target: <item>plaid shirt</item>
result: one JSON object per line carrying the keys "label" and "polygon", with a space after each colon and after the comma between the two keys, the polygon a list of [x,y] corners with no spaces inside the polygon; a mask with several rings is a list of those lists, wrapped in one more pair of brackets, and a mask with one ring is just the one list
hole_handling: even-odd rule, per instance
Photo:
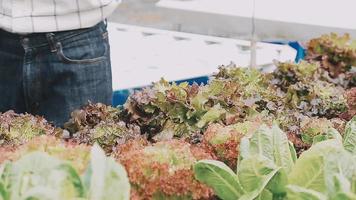
{"label": "plaid shirt", "polygon": [[121,0],[0,0],[0,28],[10,32],[19,33],[50,32],[69,30],[91,27],[104,19],[113,12]]}

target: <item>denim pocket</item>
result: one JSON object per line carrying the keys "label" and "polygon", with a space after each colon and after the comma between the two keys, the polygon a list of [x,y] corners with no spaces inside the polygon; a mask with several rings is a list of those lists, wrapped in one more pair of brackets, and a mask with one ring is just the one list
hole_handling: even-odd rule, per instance
{"label": "denim pocket", "polygon": [[77,36],[72,38],[68,41],[61,41],[57,42],[56,46],[57,50],[57,55],[61,61],[65,63],[76,64],[86,64],[99,62],[108,59],[108,55],[109,47],[107,36],[107,32],[92,31],[94,32],[83,33]]}

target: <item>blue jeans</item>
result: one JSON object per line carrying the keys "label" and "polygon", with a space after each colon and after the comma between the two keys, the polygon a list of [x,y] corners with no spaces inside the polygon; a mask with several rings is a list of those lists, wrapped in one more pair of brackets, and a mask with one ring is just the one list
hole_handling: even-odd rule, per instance
{"label": "blue jeans", "polygon": [[105,22],[102,22],[91,28],[69,31],[49,33],[36,33],[28,35],[19,35],[0,30],[0,112],[4,112],[11,109],[19,113],[27,112],[32,114],[44,116],[48,120],[58,126],[62,126],[69,118],[72,111],[79,108],[90,101],[94,103],[99,102],[107,104],[111,104],[112,100],[112,81],[110,57],[110,49],[108,41],[108,35]]}

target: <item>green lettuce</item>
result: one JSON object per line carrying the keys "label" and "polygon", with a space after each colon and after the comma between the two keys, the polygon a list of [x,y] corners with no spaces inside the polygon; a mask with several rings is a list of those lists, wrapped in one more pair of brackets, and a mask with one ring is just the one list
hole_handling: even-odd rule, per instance
{"label": "green lettuce", "polygon": [[[243,138],[240,148],[240,160],[238,164],[236,174],[223,163],[216,161],[199,161],[194,168],[196,178],[200,181],[212,187],[218,196],[222,199],[240,199],[251,200],[272,195],[277,196],[284,196],[286,190],[282,184],[286,182],[286,175],[291,169],[294,164],[294,157],[292,149],[286,135],[275,125],[270,128],[264,124],[251,137],[247,136]],[[232,191],[230,193],[225,191]]]}
{"label": "green lettuce", "polygon": [[312,147],[308,150],[302,153],[297,160],[294,148],[289,143],[285,134],[275,125],[271,128],[263,126],[259,129],[250,137],[244,137],[240,145],[240,157],[236,174],[223,163],[216,161],[203,160],[198,162],[194,168],[196,178],[202,182],[213,188],[218,197],[224,200],[235,199],[270,199],[307,200],[311,199],[320,200],[354,200],[356,196],[356,157],[353,151],[355,136],[352,131],[354,121],[349,121],[343,141],[340,135],[336,130],[327,134],[327,137],[313,143]]}
{"label": "green lettuce", "polygon": [[354,181],[356,174],[356,160],[354,156],[344,149],[340,141],[334,139],[321,142],[314,145],[307,151],[303,153],[296,163],[288,177],[289,184],[288,187],[291,191],[287,192],[292,194],[296,191],[292,189],[296,186],[300,189],[307,191],[311,191],[312,194],[321,194],[327,197],[326,199],[339,199],[335,196],[354,196],[355,192],[352,188],[352,182]]}
{"label": "green lettuce", "polygon": [[121,200],[126,200],[130,199],[130,186],[127,174],[124,167],[118,164],[114,159],[110,157],[106,157],[104,151],[102,151],[98,145],[94,145],[91,152],[91,159],[90,163],[89,168],[83,178],[87,188],[88,192],[87,196],[88,200],[114,200],[112,199]]}
{"label": "green lettuce", "polygon": [[219,161],[203,160],[198,162],[194,167],[195,175],[198,180],[208,185],[213,188],[215,192],[221,199],[228,200],[233,200],[237,199],[246,200],[252,200],[256,198],[261,195],[266,186],[273,177],[277,173],[280,168],[275,165],[269,160],[261,156],[262,157],[258,157],[245,159],[241,162],[239,166],[239,170],[236,174],[227,166],[223,163]]}
{"label": "green lettuce", "polygon": [[277,125],[273,125],[271,129],[265,125],[263,125],[253,134],[251,138],[243,138],[244,142],[244,148],[249,148],[243,150],[241,154],[242,158],[256,155],[260,155],[265,157],[274,162],[278,166],[282,167],[287,173],[289,173],[294,163],[293,160],[293,156],[290,149],[290,145],[287,136]]}
{"label": "green lettuce", "polygon": [[111,158],[107,158],[100,146],[94,145],[91,152],[91,161],[86,173],[82,177],[68,161],[64,161],[51,156],[43,152],[33,152],[25,155],[18,160],[12,163],[8,162],[0,166],[0,196],[2,200],[17,200],[21,199],[32,200],[113,200],[129,200],[130,186],[126,172],[123,167]]}

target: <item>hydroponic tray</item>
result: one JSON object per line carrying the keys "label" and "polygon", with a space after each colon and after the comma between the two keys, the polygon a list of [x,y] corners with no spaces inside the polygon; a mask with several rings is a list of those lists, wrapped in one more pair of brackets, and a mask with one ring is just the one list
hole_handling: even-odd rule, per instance
{"label": "hydroponic tray", "polygon": [[[250,62],[250,42],[245,40],[231,39],[179,32],[170,31],[113,23],[109,23],[109,29],[112,55],[113,79],[113,87],[114,91],[118,91],[133,88],[138,88],[150,85],[153,81],[157,81],[162,77],[169,81],[174,81],[206,77],[217,71],[217,67],[223,63],[226,64],[233,62],[240,66],[248,66]],[[296,56],[296,50],[287,45],[280,45],[261,42],[257,44],[257,65],[266,67],[273,65],[273,60],[284,61],[294,60]]]}

